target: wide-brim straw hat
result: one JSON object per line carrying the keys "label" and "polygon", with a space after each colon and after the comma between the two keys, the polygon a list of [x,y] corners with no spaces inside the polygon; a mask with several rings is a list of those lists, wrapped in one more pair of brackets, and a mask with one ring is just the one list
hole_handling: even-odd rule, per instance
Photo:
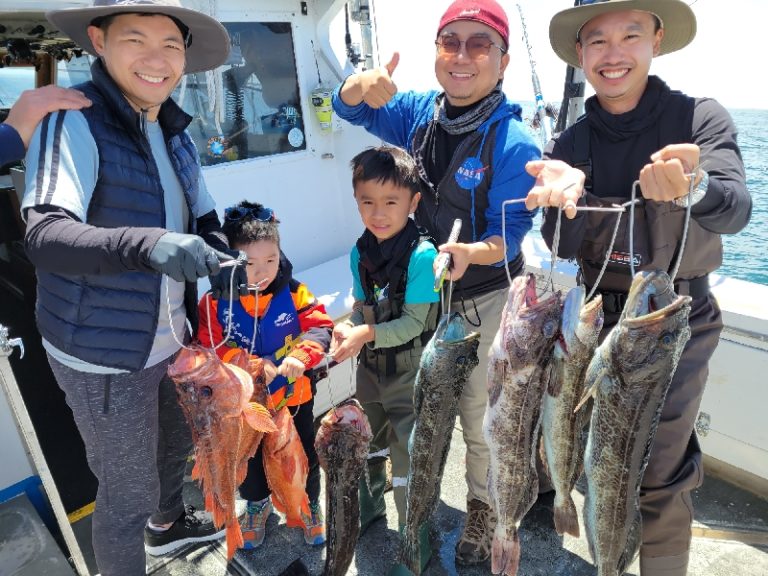
{"label": "wide-brim straw hat", "polygon": [[659,55],[670,53],[685,47],[694,39],[697,29],[695,13],[685,2],[678,0],[593,0],[593,2],[561,11],[552,18],[549,30],[551,46],[557,55],[568,64],[576,68],[580,67],[576,46],[580,30],[588,21],[600,15],[611,12],[638,10],[652,13],[660,19],[664,30],[664,35],[660,45]]}
{"label": "wide-brim straw hat", "polygon": [[211,70],[223,64],[228,58],[230,47],[230,38],[224,26],[214,18],[192,9],[182,7],[179,0],[95,0],[92,7],[55,10],[46,13],[47,19],[62,32],[69,36],[72,40],[89,53],[97,55],[86,31],[93,20],[100,17],[124,13],[143,13],[160,14],[175,18],[188,28],[191,36],[191,43],[186,50],[186,62],[185,73],[190,73]]}

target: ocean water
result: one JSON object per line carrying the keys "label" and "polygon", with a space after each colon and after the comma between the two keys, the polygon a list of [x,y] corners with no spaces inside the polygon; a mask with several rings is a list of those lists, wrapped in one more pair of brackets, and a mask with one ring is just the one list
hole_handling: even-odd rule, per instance
{"label": "ocean water", "polygon": [[738,234],[723,236],[724,252],[724,261],[719,273],[736,277],[741,279],[768,285],[768,109],[760,110],[730,110],[739,132],[738,140],[745,166],[748,189],[752,195],[753,207],[751,219],[747,227]]}

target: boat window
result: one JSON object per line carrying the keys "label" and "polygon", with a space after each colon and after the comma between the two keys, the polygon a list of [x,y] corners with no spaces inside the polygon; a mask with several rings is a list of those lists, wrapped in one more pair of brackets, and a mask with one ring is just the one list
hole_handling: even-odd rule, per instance
{"label": "boat window", "polygon": [[61,86],[70,87],[91,80],[90,67],[95,58],[86,54],[79,56],[73,56],[69,59],[64,59],[57,62],[57,84]]}
{"label": "boat window", "polygon": [[232,51],[226,64],[213,73],[189,74],[174,94],[174,98],[194,118],[189,127],[189,132],[197,145],[203,165],[212,165],[305,149],[304,122],[301,111],[291,24],[286,22],[251,22],[247,23],[224,23],[232,39]]}
{"label": "boat window", "polygon": [[28,67],[2,67],[0,70],[0,109],[4,110],[0,116],[0,120],[4,119],[8,111],[16,101],[23,91],[35,88],[35,73],[34,68]]}

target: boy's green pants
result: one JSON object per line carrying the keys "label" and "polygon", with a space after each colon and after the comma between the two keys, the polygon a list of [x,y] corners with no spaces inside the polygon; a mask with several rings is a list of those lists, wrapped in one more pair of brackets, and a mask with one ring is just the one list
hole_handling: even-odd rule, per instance
{"label": "boy's green pants", "polygon": [[409,465],[408,443],[415,418],[413,403],[413,388],[422,350],[420,345],[411,349],[398,352],[395,359],[396,372],[390,376],[386,376],[386,356],[364,348],[362,353],[366,356],[359,364],[357,370],[357,398],[361,403],[368,418],[373,434],[370,446],[369,472],[371,488],[370,495],[364,478],[361,478],[361,526],[365,529],[370,522],[384,514],[384,502],[383,498],[385,467],[383,458],[375,454],[385,454],[388,447],[392,465],[392,477],[393,492],[398,514],[398,525],[404,525],[406,517],[406,490]]}

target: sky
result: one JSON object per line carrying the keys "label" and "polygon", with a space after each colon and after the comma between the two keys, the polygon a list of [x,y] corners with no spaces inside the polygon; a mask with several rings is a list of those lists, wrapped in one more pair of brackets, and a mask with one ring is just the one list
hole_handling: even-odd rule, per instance
{"label": "sky", "polygon": [[[705,96],[714,98],[728,108],[768,108],[768,96],[761,89],[766,83],[764,62],[759,55],[765,52],[766,22],[768,18],[768,0],[686,0],[697,16],[697,37],[681,51],[659,57],[652,64],[651,73],[660,76],[670,87],[698,97]],[[439,88],[434,77],[434,41],[440,17],[452,0],[374,0],[374,13],[378,30],[377,37],[382,64],[386,63],[394,51],[400,51],[400,64],[392,77],[400,90]],[[566,65],[551,50],[548,33],[550,19],[556,12],[573,6],[573,0],[500,0],[510,21],[510,64],[505,75],[504,90],[510,98],[519,101],[534,101],[528,56],[523,39],[518,3],[522,9],[537,71],[545,100],[559,102],[562,96]]]}

